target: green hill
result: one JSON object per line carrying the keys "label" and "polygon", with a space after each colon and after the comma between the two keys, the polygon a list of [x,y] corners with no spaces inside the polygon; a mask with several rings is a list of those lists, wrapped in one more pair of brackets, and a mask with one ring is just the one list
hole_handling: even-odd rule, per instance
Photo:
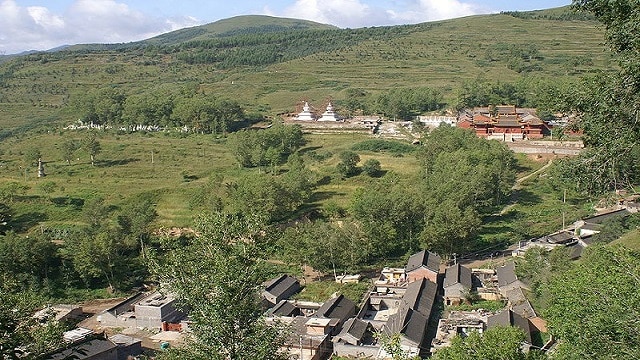
{"label": "green hill", "polygon": [[613,67],[602,46],[603,32],[592,20],[579,20],[565,8],[536,12],[484,15],[413,25],[356,29],[340,29],[305,21],[257,16],[242,16],[195,28],[180,30],[138,43],[102,46],[97,49],[73,47],[63,51],[31,54],[0,63],[0,138],[48,123],[68,124],[79,117],[69,105],[84,94],[99,88],[117,87],[129,95],[159,88],[197,87],[200,91],[239,101],[245,108],[271,115],[295,110],[296,103],[303,99],[318,103],[332,97],[339,106],[349,89],[360,89],[373,93],[403,87],[430,87],[442,92],[445,100],[452,106],[464,81],[479,79],[508,83],[525,79],[559,81],[577,78],[585,73]]}

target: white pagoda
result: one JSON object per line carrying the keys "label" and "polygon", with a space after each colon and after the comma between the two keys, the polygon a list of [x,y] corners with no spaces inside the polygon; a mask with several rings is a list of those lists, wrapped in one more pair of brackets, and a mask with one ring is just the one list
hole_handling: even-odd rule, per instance
{"label": "white pagoda", "polygon": [[305,102],[303,107],[303,111],[299,113],[299,114],[295,116],[294,120],[305,121],[314,121],[315,119],[315,115],[310,111],[310,107],[308,103],[309,102]]}
{"label": "white pagoda", "polygon": [[325,111],[318,120],[319,121],[338,121],[340,120],[338,116],[335,112],[331,102],[329,102]]}

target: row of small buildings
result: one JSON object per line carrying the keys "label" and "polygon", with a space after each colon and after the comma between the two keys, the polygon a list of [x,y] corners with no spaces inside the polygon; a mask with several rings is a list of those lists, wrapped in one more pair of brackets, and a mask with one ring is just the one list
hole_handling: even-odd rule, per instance
{"label": "row of small buildings", "polygon": [[[445,124],[472,130],[480,137],[502,141],[518,141],[530,139],[540,139],[552,133],[553,125],[539,118],[536,114],[536,109],[530,108],[519,108],[513,105],[500,105],[489,107],[478,107],[461,111],[457,116],[418,116],[417,120],[427,127],[433,128]],[[305,102],[302,111],[293,116],[291,120],[303,123],[307,123],[311,121],[330,122],[340,122],[345,120],[336,113],[333,106],[330,102],[325,110],[321,115],[316,115],[309,104]],[[366,117],[358,120],[362,124],[375,127],[379,124],[380,118]]]}

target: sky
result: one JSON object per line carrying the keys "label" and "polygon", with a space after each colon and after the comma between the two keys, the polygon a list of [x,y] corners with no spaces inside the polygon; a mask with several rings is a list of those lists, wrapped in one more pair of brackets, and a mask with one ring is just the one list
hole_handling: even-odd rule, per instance
{"label": "sky", "polygon": [[572,0],[534,0],[528,1],[508,0],[272,0],[268,1],[254,0],[46,0],[0,0],[0,54],[11,54],[31,50],[48,50],[59,46],[86,43],[119,43],[141,40],[182,28],[200,25],[239,15],[265,15],[304,19],[346,28],[409,24],[504,11],[519,11],[541,9],[569,5]]}

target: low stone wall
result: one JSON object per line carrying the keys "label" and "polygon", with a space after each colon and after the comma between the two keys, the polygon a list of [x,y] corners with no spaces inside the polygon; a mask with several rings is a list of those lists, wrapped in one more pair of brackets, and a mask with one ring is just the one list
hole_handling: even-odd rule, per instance
{"label": "low stone wall", "polygon": [[582,151],[583,147],[581,141],[579,144],[573,143],[561,142],[531,141],[525,141],[527,142],[506,143],[509,148],[516,153],[533,154],[545,154],[566,155],[573,156],[577,155]]}

